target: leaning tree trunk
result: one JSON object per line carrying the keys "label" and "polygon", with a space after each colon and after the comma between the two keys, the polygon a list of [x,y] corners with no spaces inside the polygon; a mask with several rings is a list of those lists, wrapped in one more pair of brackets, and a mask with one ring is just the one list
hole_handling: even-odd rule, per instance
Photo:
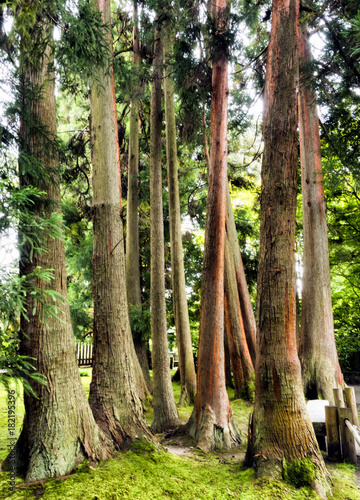
{"label": "leaning tree trunk", "polygon": [[[181,380],[181,392],[179,404],[194,403],[196,388],[196,375],[192,347],[186,290],[182,243],[180,203],[179,193],[177,159],[176,133],[174,91],[173,82],[169,74],[170,68],[164,67],[164,89],[166,132],[166,141],[168,176],[170,232],[172,278],[173,298],[176,335],[179,356],[179,365]],[[170,25],[166,25],[164,32],[164,61],[168,61],[168,55],[171,51],[172,47],[171,30]]]}
{"label": "leaning tree trunk", "polygon": [[[336,350],[332,309],[326,210],[321,162],[319,124],[315,93],[305,82],[300,87],[299,95],[301,172],[303,207],[303,238],[304,242],[303,263],[301,330],[299,353],[302,369],[303,383],[306,397],[314,399],[320,397],[333,403],[333,388],[343,385],[343,379]],[[300,37],[300,55],[304,64],[308,64],[312,60],[306,27]]]}
{"label": "leaning tree trunk", "polygon": [[235,269],[236,279],[242,319],[244,327],[247,344],[253,366],[255,366],[256,358],[256,323],[246,279],[244,268],[240,251],[237,232],[233,212],[230,195],[229,188],[227,188],[227,201],[226,224],[227,240],[229,244]]}
{"label": "leaning tree trunk", "polygon": [[[72,329],[67,294],[64,240],[43,233],[36,236],[43,244],[43,249],[32,256],[28,245],[23,245],[20,254],[20,275],[24,277],[32,273],[36,268],[53,270],[53,276],[50,282],[33,278],[33,284],[40,289],[40,295],[52,291],[63,297],[56,305],[59,309],[57,316],[47,315],[46,308],[54,306],[52,299],[45,296],[45,307],[30,292],[26,298],[26,314],[21,315],[20,323],[22,335],[19,354],[37,359],[33,363],[37,371],[46,378],[46,386],[28,381],[39,398],[24,394],[25,412],[23,427],[15,449],[16,465],[25,475],[26,482],[67,474],[85,459],[99,460],[109,457],[113,447],[96,425],[82,386],[77,365],[75,341]],[[24,97],[21,103],[20,144],[19,166],[21,186],[33,185],[45,192],[43,199],[33,210],[33,218],[42,217],[48,220],[55,214],[61,215],[58,155],[55,149],[56,125],[55,79],[52,67],[53,63],[52,50],[48,45],[41,57],[28,54],[22,43],[21,64],[21,88]],[[50,36],[52,26],[39,24],[33,28],[33,37],[37,40]],[[20,241],[33,237],[26,226],[20,229]],[[38,163],[36,173],[28,169],[29,165]],[[35,96],[31,102],[28,96]]]}
{"label": "leaning tree trunk", "polygon": [[294,256],[297,183],[297,102],[296,89],[298,80],[299,0],[273,0],[272,24],[266,71],[264,120],[263,125],[264,148],[262,170],[260,257],[258,275],[258,348],[256,370],[256,391],[254,411],[249,436],[248,459],[251,457],[259,475],[269,475],[281,478],[285,459],[288,463],[296,459],[309,458],[315,465],[319,488],[326,484],[325,467],[307,411],[302,389],[301,370],[296,346],[295,275],[295,260]]}
{"label": "leaning tree trunk", "polygon": [[233,255],[228,232],[226,232],[225,241],[225,258],[224,269],[225,291],[225,313],[226,329],[234,379],[235,393],[235,398],[242,397],[249,400],[253,400],[254,396],[254,388],[255,374],[253,365],[247,343],[239,298]]}
{"label": "leaning tree trunk", "polygon": [[151,428],[156,434],[178,426],[178,418],[171,381],[169,352],[167,334],[166,305],[165,301],[164,252],[164,238],[162,192],[161,138],[162,119],[161,104],[162,59],[163,55],[160,33],[156,29],[155,34],[155,40],[151,95],[150,132],[150,206],[151,232],[150,241],[151,263],[151,278],[150,293],[151,315],[152,351],[153,383],[153,397],[154,415]]}
{"label": "leaning tree trunk", "polygon": [[[93,168],[93,231],[94,235],[93,252],[94,335],[94,351],[93,372],[89,400],[96,422],[114,442],[117,449],[124,449],[131,439],[145,437],[152,438],[144,416],[142,403],[138,394],[135,366],[136,356],[131,334],[126,293],[125,266],[122,220],[120,216],[119,159],[114,81],[111,67],[105,70],[99,70],[97,77],[92,85],[90,98],[91,110],[91,148]],[[98,1],[97,6],[101,11],[106,22],[110,22],[110,1]],[[107,42],[111,43],[109,35]]]}
{"label": "leaning tree trunk", "polygon": [[[137,95],[140,90],[136,87],[131,101],[129,135],[128,189],[127,196],[127,220],[126,243],[126,278],[127,294],[130,316],[132,312],[130,307],[134,305],[137,311],[141,310],[142,303],[141,298],[140,271],[139,234],[138,219],[139,221],[138,207],[139,143],[139,96]],[[133,333],[133,337],[135,348],[140,365],[142,369],[147,387],[151,392],[152,386],[149,370],[149,366],[147,354],[147,343],[140,332]],[[138,23],[137,0],[133,0],[133,61],[135,66],[139,68],[140,62],[140,57],[138,31]]]}
{"label": "leaning tree trunk", "polygon": [[[201,291],[201,303],[198,360],[197,393],[194,411],[188,425],[190,435],[194,436],[199,447],[206,451],[220,447],[230,447],[240,443],[240,434],[234,422],[225,384],[224,353],[224,258],[227,170],[227,106],[228,84],[228,50],[224,43],[218,43],[215,50],[212,71],[212,93],[211,106],[210,149],[211,153],[209,173],[209,188],[208,195]],[[226,0],[217,0],[215,6],[212,10],[217,27],[216,37],[223,41],[228,25],[229,5]]]}

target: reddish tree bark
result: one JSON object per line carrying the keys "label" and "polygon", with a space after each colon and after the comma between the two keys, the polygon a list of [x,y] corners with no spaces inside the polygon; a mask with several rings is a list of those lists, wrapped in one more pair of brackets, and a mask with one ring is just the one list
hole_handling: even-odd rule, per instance
{"label": "reddish tree bark", "polygon": [[210,140],[210,149],[211,153],[210,164],[203,267],[198,359],[197,392],[194,411],[189,423],[190,435],[194,436],[199,446],[206,451],[218,447],[229,447],[239,444],[240,435],[233,420],[232,413],[225,386],[224,353],[224,264],[227,164],[227,134],[228,52],[225,40],[228,23],[229,5],[226,0],[216,0],[212,10],[217,28],[215,37],[223,43],[217,43],[214,53],[212,76],[212,86]]}
{"label": "reddish tree bark", "polygon": [[[254,368],[247,341],[239,295],[238,280],[237,280],[239,265],[241,259],[235,223],[231,203],[229,188],[227,184],[227,202],[226,225],[225,250],[225,313],[226,329],[228,340],[234,378],[235,394],[235,398],[243,397],[249,400],[253,400],[254,396],[254,385],[255,375]],[[246,284],[245,276],[243,276],[245,282],[246,292],[249,302],[250,298]],[[248,331],[252,343],[254,340],[252,334],[252,330]],[[251,308],[252,317],[254,318],[253,312]]]}
{"label": "reddish tree bark", "polygon": [[[303,74],[299,92],[300,152],[301,156],[301,172],[303,207],[303,238],[304,242],[303,261],[301,328],[299,355],[302,367],[302,377],[306,397],[314,399],[319,397],[328,400],[333,404],[333,388],[344,384],[336,349],[332,309],[326,209],[321,161],[319,125],[315,92],[307,83]],[[300,35],[300,56],[303,64],[308,64],[312,59],[306,26]]]}
{"label": "reddish tree bark", "polygon": [[252,457],[253,463],[259,475],[282,476],[284,461],[308,458],[314,463],[317,477],[314,486],[325,497],[324,487],[327,487],[325,467],[307,411],[302,389],[301,370],[296,346],[295,275],[295,228],[297,184],[297,97],[299,26],[299,0],[273,0],[272,24],[266,71],[264,116],[263,125],[264,149],[262,168],[260,256],[258,275],[258,347],[256,371],[256,391],[254,411],[249,436],[248,458]]}

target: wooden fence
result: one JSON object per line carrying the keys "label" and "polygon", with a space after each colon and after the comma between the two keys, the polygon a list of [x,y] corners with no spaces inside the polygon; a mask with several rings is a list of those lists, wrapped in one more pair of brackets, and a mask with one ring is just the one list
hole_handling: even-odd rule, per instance
{"label": "wooden fence", "polygon": [[[346,387],[344,391],[340,388],[334,389],[334,394],[335,406],[325,406],[325,421],[327,441],[328,456],[329,460],[338,461],[344,460],[357,465],[357,456],[356,443],[360,444],[360,437],[358,427],[359,423],[354,387]],[[344,397],[344,392],[346,402],[347,406],[345,406]]]}
{"label": "wooden fence", "polygon": [[92,344],[82,343],[77,343],[77,354],[78,366],[92,366],[93,358],[93,346]]}

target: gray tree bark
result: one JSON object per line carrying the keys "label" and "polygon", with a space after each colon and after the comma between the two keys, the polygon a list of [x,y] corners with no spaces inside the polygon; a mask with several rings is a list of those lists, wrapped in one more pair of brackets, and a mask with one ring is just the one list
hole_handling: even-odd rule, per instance
{"label": "gray tree bark", "polygon": [[[107,70],[99,70],[98,77],[92,84],[90,97],[91,111],[91,151],[93,167],[93,230],[94,234],[93,267],[94,321],[94,351],[93,370],[89,400],[96,421],[108,437],[112,439],[117,449],[124,449],[134,438],[153,439],[143,413],[143,407],[138,390],[137,369],[138,363],[132,339],[128,315],[125,274],[125,263],[122,221],[120,215],[120,168],[117,129],[115,90],[112,67]],[[102,13],[105,21],[110,22],[111,17],[109,0],[98,0],[97,7]]]}
{"label": "gray tree bark", "polygon": [[[30,275],[38,267],[42,269],[53,269],[53,277],[50,283],[37,278],[34,284],[44,292],[53,290],[65,299],[56,303],[59,310],[56,317],[44,315],[43,307],[30,293],[26,298],[26,314],[29,320],[23,314],[20,319],[22,336],[20,348],[20,355],[36,358],[33,364],[37,371],[46,377],[46,386],[28,380],[39,399],[28,394],[24,394],[25,412],[22,430],[14,452],[17,467],[25,476],[26,483],[50,477],[66,475],[85,459],[103,460],[109,457],[113,448],[111,444],[97,426],[90,409],[80,379],[76,356],[75,340],[72,329],[67,294],[64,241],[42,233],[38,237],[44,240],[44,248],[32,256],[28,245],[22,246],[20,257],[20,276]],[[45,192],[42,202],[35,205],[33,215],[48,218],[55,212],[61,214],[58,155],[54,145],[57,131],[56,125],[55,78],[52,68],[54,54],[48,44],[40,57],[29,52],[22,42],[20,62],[20,81],[24,97],[21,105],[22,121],[20,125],[20,150],[19,165],[21,186],[33,185]],[[49,39],[52,28],[39,14],[35,25],[31,31],[34,41]],[[35,173],[28,170],[28,163],[23,160],[28,154],[42,165]],[[33,237],[27,233],[28,228],[22,227],[19,236]],[[45,301],[48,306],[55,305],[49,297]],[[8,460],[3,463],[3,471],[10,465]],[[31,102],[28,96],[35,96]]]}
{"label": "gray tree bark", "polygon": [[[128,173],[127,214],[126,249],[126,281],[129,310],[131,315],[131,305],[140,309],[142,304],[141,296],[140,273],[139,232],[138,222],[139,218],[138,207],[139,143],[139,104],[138,89],[135,89],[134,94],[131,100],[129,132],[129,150]],[[152,382],[150,377],[148,360],[147,355],[147,342],[142,337],[138,339],[135,335],[134,340],[135,348],[144,377],[147,386],[150,391],[152,390]],[[137,0],[133,0],[133,61],[136,66],[139,66],[140,62],[138,23]]]}
{"label": "gray tree bark", "polygon": [[[170,232],[173,302],[177,343],[179,355],[179,364],[181,380],[181,392],[179,404],[194,403],[196,389],[196,377],[191,338],[189,317],[187,304],[185,278],[182,243],[180,206],[178,176],[177,157],[174,88],[172,80],[169,74],[170,67],[164,66],[164,88],[166,135],[167,163],[169,198]],[[164,29],[164,61],[167,62],[172,51],[172,35],[170,25],[166,25]]]}
{"label": "gray tree bark", "polygon": [[151,233],[150,237],[151,269],[150,301],[151,305],[152,360],[153,374],[153,397],[154,415],[151,427],[154,433],[161,433],[178,425],[178,418],[171,381],[169,352],[167,334],[166,305],[165,301],[164,252],[164,239],[162,189],[161,140],[162,119],[161,106],[161,90],[163,51],[160,31],[155,30],[155,39],[151,95],[150,130],[150,205]]}
{"label": "gray tree bark", "polygon": [[[304,242],[303,261],[301,328],[299,355],[302,367],[302,374],[305,396],[314,399],[320,397],[333,403],[333,388],[345,385],[339,364],[335,341],[332,309],[326,209],[321,162],[319,124],[315,92],[305,83],[300,85],[298,102],[299,106],[301,173],[303,208],[303,238]],[[306,26],[300,34],[300,53],[303,63],[309,63],[312,59]]]}

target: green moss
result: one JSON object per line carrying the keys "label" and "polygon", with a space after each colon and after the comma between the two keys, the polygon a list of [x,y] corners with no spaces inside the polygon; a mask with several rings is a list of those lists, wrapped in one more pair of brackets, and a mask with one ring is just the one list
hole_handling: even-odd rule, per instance
{"label": "green moss", "polygon": [[137,439],[133,440],[130,447],[131,451],[137,454],[139,454],[150,453],[158,451],[158,450],[155,444],[148,441],[144,439]]}
{"label": "green moss", "polygon": [[[94,467],[91,462],[83,462],[70,477],[54,479],[31,485],[25,485],[20,477],[16,479],[18,486],[13,493],[9,491],[9,476],[7,472],[0,473],[0,499],[19,500],[40,497],[45,500],[56,500],[64,498],[71,500],[82,500],[86,491],[86,500],[165,500],[170,498],[174,500],[221,500],[233,498],[244,500],[295,500],[320,499],[309,486],[298,488],[293,484],[266,478],[256,479],[253,469],[242,469],[243,448],[247,445],[244,438],[244,444],[238,449],[208,454],[202,452],[194,453],[187,457],[181,457],[159,450],[152,444],[142,440],[134,441],[130,450]],[[346,464],[329,465],[330,472],[334,484],[332,500],[360,500],[359,490],[355,482],[356,467]],[[233,391],[228,390],[235,420],[241,430],[246,434],[249,417],[253,405],[247,402],[233,399]],[[196,444],[187,436],[178,435],[161,442],[165,445],[192,446]],[[23,412],[23,400],[19,399],[17,405],[17,420],[20,429]],[[191,414],[192,406],[179,408],[179,414],[185,417]],[[0,392],[0,407],[5,408],[6,398],[5,392]],[[0,429],[6,438],[6,421],[3,414]],[[180,383],[174,383],[175,395],[180,396]],[[84,385],[90,384],[91,376],[81,378]],[[152,406],[147,401],[149,415],[151,418]],[[302,477],[306,476],[306,470]]]}
{"label": "green moss", "polygon": [[304,486],[309,486],[315,478],[316,474],[316,467],[314,463],[308,458],[301,459],[303,460],[295,459],[288,465],[285,460],[283,466],[284,468],[283,473],[284,479],[292,484],[298,488]]}

